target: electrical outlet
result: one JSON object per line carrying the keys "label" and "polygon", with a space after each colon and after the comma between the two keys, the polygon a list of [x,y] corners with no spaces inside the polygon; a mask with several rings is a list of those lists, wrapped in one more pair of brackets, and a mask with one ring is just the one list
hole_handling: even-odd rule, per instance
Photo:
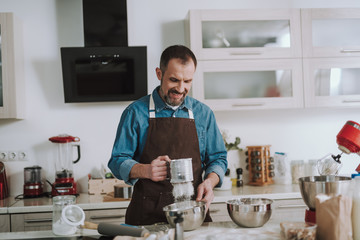
{"label": "electrical outlet", "polygon": [[6,151],[0,151],[0,161],[4,161],[2,162],[7,161],[8,161],[8,152]]}
{"label": "electrical outlet", "polygon": [[8,154],[8,160],[11,161],[17,161],[18,159],[18,155],[17,151],[9,151]]}
{"label": "electrical outlet", "polygon": [[17,154],[18,160],[21,161],[27,161],[28,159],[28,153],[25,151],[18,151]]}

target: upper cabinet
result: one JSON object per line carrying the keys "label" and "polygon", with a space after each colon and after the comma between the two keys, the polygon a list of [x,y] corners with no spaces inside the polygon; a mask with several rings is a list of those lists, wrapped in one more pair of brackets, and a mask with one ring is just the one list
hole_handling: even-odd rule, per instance
{"label": "upper cabinet", "polygon": [[252,9],[246,10],[190,10],[188,15],[189,37],[190,41],[189,45],[196,55],[199,60],[222,59],[248,59],[271,58],[292,58],[301,57],[301,40],[300,9]]}
{"label": "upper cabinet", "polygon": [[360,9],[339,9],[335,8],[333,9],[301,9],[302,36],[303,46],[303,57],[342,57],[355,56],[360,57]]}
{"label": "upper cabinet", "polygon": [[0,13],[0,119],[8,119],[12,118],[16,119],[20,119],[24,118],[25,106],[25,89],[24,82],[23,59],[22,31],[21,24],[17,18],[11,13]]}
{"label": "upper cabinet", "polygon": [[326,107],[360,107],[360,82],[358,78],[360,71],[360,9],[252,9],[230,10],[190,10],[187,19],[189,45],[196,55],[199,61],[195,80],[193,84],[193,96],[207,104],[214,110],[268,109],[279,108]]}
{"label": "upper cabinet", "polygon": [[302,68],[301,59],[287,59],[286,61],[279,59],[267,59],[263,60],[242,60],[220,61],[199,61],[192,90],[193,97],[203,102],[215,110],[265,109],[278,108],[296,108],[303,107],[303,101]]}

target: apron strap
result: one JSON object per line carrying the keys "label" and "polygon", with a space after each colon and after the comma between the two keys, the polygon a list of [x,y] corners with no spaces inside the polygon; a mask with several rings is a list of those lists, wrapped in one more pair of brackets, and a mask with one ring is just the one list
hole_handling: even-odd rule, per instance
{"label": "apron strap", "polygon": [[[149,107],[149,117],[152,118],[156,118],[155,113],[155,105],[152,94],[150,94]],[[189,119],[194,119],[194,115],[192,110],[190,109],[188,109]]]}

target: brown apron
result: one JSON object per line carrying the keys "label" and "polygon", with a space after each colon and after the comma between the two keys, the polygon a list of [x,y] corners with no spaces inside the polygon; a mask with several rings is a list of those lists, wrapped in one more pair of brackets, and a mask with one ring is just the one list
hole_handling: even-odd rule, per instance
{"label": "brown apron", "polygon": [[[149,125],[146,142],[139,162],[143,164],[150,164],[152,160],[163,155],[168,155],[171,159],[192,158],[193,174],[193,182],[195,193],[192,199],[196,199],[197,189],[198,185],[202,182],[202,167],[200,155],[199,145],[195,123],[192,111],[189,109],[189,118],[177,118],[173,117],[165,118],[155,118],[155,109],[152,95],[150,95],[150,105],[149,110],[150,116],[149,121]],[[163,207],[170,204],[174,203],[174,198],[172,194],[173,187],[169,180],[159,182],[155,182],[149,179],[139,179],[135,185],[131,201],[127,209],[125,220],[126,224],[137,225],[149,225],[161,222],[167,222]],[[211,221],[209,210],[205,221]]]}

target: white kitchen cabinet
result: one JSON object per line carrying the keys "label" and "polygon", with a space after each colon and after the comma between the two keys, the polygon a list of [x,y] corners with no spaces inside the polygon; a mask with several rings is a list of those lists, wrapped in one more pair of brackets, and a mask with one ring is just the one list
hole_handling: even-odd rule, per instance
{"label": "white kitchen cabinet", "polygon": [[360,57],[360,9],[358,8],[338,9],[340,8],[326,9],[319,8],[317,9],[301,9],[302,43],[303,41],[303,57],[342,57],[355,56]]}
{"label": "white kitchen cabinet", "polygon": [[13,118],[18,119],[24,118],[25,110],[25,89],[23,63],[22,30],[20,20],[15,17],[13,13],[0,13],[0,118],[7,119]]}
{"label": "white kitchen cabinet", "polygon": [[10,215],[6,214],[2,214],[1,216],[0,214],[0,232],[10,232]]}
{"label": "white kitchen cabinet", "polygon": [[360,107],[360,58],[349,57],[351,58],[314,58],[304,59],[304,77],[305,99],[305,106],[310,108],[311,107]]}
{"label": "white kitchen cabinet", "polygon": [[307,208],[307,207],[302,198],[297,198],[293,199],[275,199],[272,205],[272,212],[271,219],[279,222],[288,221],[299,221],[301,222],[305,220],[305,212]]}
{"label": "white kitchen cabinet", "polygon": [[214,110],[230,110],[253,109],[292,108],[303,108],[302,59],[266,59],[264,60],[238,60],[216,61],[199,61],[192,90],[193,97],[205,103]]}
{"label": "white kitchen cabinet", "polygon": [[28,231],[52,230],[52,212],[42,212],[40,213],[33,213],[15,214],[11,214],[11,232]]}
{"label": "white kitchen cabinet", "polygon": [[199,60],[230,59],[247,59],[280,58],[294,58],[301,57],[301,37],[300,14],[300,9],[240,9],[236,10],[190,10],[188,14],[186,27],[188,27],[189,39],[189,45]]}
{"label": "white kitchen cabinet", "polygon": [[97,223],[104,222],[108,222],[125,223],[125,218],[126,208],[121,208],[123,209],[105,209],[97,210],[85,211],[86,217],[85,216],[85,221],[90,221],[88,222],[99,224]]}

